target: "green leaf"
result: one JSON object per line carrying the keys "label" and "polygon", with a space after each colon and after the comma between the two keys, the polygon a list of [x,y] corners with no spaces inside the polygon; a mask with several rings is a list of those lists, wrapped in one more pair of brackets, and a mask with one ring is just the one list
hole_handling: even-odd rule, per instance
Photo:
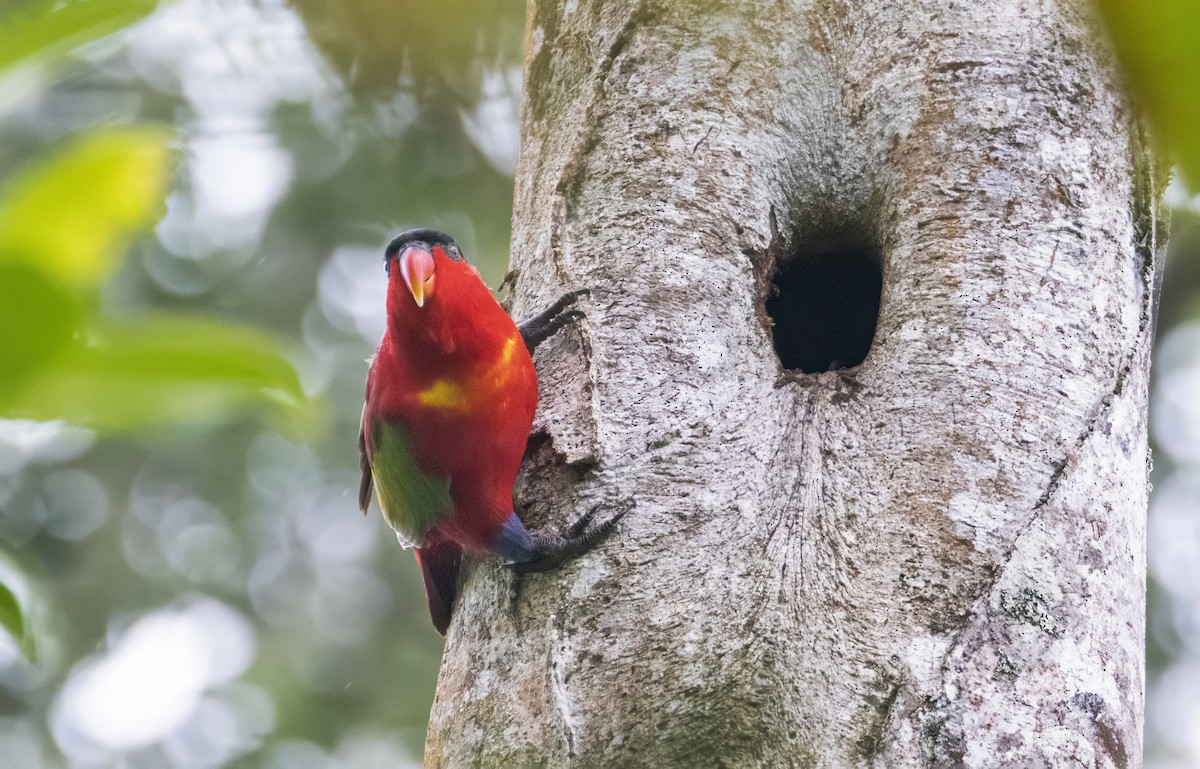
{"label": "green leaf", "polygon": [[171,136],[169,129],[155,126],[87,132],[48,160],[40,160],[19,174],[0,194],[0,261],[25,261],[79,292],[94,290],[118,265],[133,234],[151,224],[162,211],[170,155],[167,146]]}
{"label": "green leaf", "polygon": [[1160,0],[1154,3],[1137,3],[1126,0],[1097,0],[1118,56],[1128,77],[1138,103],[1148,111],[1156,133],[1176,155],[1187,181],[1193,186],[1200,186],[1200,57],[1195,53],[1200,38],[1200,4],[1193,0]]}
{"label": "green leaf", "polygon": [[21,651],[31,662],[36,660],[36,651],[32,635],[26,621],[24,613],[15,595],[8,586],[0,581],[0,625],[16,640]]}
{"label": "green leaf", "polygon": [[255,329],[205,318],[161,317],[104,329],[91,334],[86,343],[73,346],[25,387],[10,406],[10,416],[42,420],[63,419],[80,425],[109,431],[124,431],[162,425],[195,425],[225,422],[265,411],[292,433],[303,433],[315,427],[319,413],[303,392],[281,342]]}
{"label": "green leaf", "polygon": [[44,273],[26,264],[5,262],[4,256],[0,253],[0,330],[0,361],[0,400],[53,359],[70,343],[74,334],[77,317],[77,302],[62,286]]}
{"label": "green leaf", "polygon": [[157,6],[157,0],[68,0],[64,3],[53,0],[41,0],[37,2],[27,2],[19,9],[10,11],[0,19],[0,71],[19,64],[61,56],[81,45],[103,37],[149,14]]}

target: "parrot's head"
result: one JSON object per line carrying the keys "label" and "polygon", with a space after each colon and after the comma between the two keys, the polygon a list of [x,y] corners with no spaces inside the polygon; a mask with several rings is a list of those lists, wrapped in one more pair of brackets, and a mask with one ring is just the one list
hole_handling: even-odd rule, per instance
{"label": "parrot's head", "polygon": [[422,308],[433,298],[437,283],[453,283],[460,273],[471,273],[478,281],[478,272],[464,261],[461,250],[450,236],[432,229],[412,229],[395,236],[385,250],[385,268],[389,276],[389,293],[401,291],[398,281],[402,281],[417,308]]}

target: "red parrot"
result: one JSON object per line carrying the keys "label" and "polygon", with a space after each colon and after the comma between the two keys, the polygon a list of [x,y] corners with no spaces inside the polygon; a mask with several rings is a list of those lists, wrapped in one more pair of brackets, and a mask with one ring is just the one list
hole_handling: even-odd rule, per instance
{"label": "red parrot", "polygon": [[460,248],[449,236],[431,229],[414,229],[397,235],[385,249],[385,268],[388,274],[387,325],[369,369],[359,440],[361,456],[360,508],[366,513],[373,491],[385,519],[405,546],[413,546],[424,580],[432,621],[444,636],[457,597],[463,552],[499,554],[516,573],[548,570],[591,547],[612,531],[624,510],[598,526],[590,526],[595,507],[564,532],[528,532],[513,510],[513,492],[537,405],[537,378],[531,356],[534,347],[583,313],[570,308],[587,290],[567,293],[545,310],[518,327],[493,296],[476,269],[464,261]]}

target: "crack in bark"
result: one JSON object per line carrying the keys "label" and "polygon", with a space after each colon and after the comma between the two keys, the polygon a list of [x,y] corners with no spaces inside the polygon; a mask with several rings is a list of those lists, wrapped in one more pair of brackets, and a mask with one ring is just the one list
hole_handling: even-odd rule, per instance
{"label": "crack in bark", "polygon": [[[1149,211],[1145,213],[1150,222],[1148,230],[1151,243],[1149,252],[1141,254],[1142,264],[1138,274],[1142,284],[1142,292],[1138,329],[1118,368],[1112,384],[1093,409],[1082,431],[1061,458],[1053,463],[1050,479],[1022,527],[1022,532],[1005,551],[1003,563],[1006,565],[1029,527],[1053,498],[1064,478],[1072,459],[1076,457],[1104,419],[1111,416],[1115,401],[1123,393],[1125,380],[1133,371],[1134,362],[1143,345],[1153,339],[1153,308],[1155,293],[1156,260],[1154,256],[1153,245],[1157,231],[1155,223],[1157,210],[1153,200],[1146,200]],[[1003,574],[1004,569],[1000,567],[982,591],[974,597],[972,604],[990,595]],[[950,645],[951,649],[960,642],[962,633],[968,628],[964,626],[956,633]],[[1145,170],[1151,178],[1148,183],[1153,185],[1153,168]],[[1141,244],[1135,243],[1135,254]],[[1138,207],[1139,201],[1135,200],[1133,206]],[[1139,212],[1135,210],[1135,220]]]}
{"label": "crack in bark", "polygon": [[[576,753],[576,735],[570,700],[566,684],[565,666],[558,653],[552,649],[550,656],[550,673],[554,703],[559,715],[566,749],[566,766],[573,766]],[[556,641],[557,648],[561,650],[562,637],[560,632]],[[561,622],[556,620],[556,629]]]}
{"label": "crack in bark", "polygon": [[[771,510],[766,537],[762,539],[763,563],[769,565],[775,562],[769,555],[781,527],[785,553],[790,553],[794,545],[799,554],[794,565],[789,557],[783,559],[779,580],[785,580],[790,570],[798,582],[797,593],[802,592],[806,576],[804,565],[804,546],[806,542],[808,505],[796,504],[805,482],[803,475],[805,463],[800,457],[804,454],[811,421],[812,399],[802,397],[803,390],[792,400],[786,435],[801,436],[789,442],[780,441],[772,460],[766,467],[780,467],[779,475],[785,472],[790,482],[780,479],[771,484],[776,488],[787,488],[786,497]],[[752,632],[771,595],[770,580],[763,579],[743,628]],[[792,519],[797,508],[801,511],[798,537],[793,534],[796,523]],[[778,493],[769,493],[762,496],[768,499],[779,499]],[[795,618],[795,601],[790,611]],[[785,463],[787,467],[786,471],[780,466]],[[779,591],[784,590],[781,583]]]}
{"label": "crack in bark", "polygon": [[1157,303],[1160,292],[1162,274],[1160,260],[1154,259],[1160,245],[1160,235],[1166,237],[1169,217],[1160,217],[1160,202],[1167,182],[1160,179],[1158,172],[1163,171],[1169,181],[1170,169],[1159,165],[1160,161],[1152,153],[1152,139],[1144,118],[1136,121],[1130,140],[1129,151],[1135,174],[1130,195],[1135,237],[1135,251],[1141,258],[1141,277],[1148,294],[1143,296],[1142,317],[1148,321],[1152,330],[1156,319]]}
{"label": "crack in bark", "polygon": [[[1140,255],[1142,262],[1141,268],[1138,272],[1142,287],[1138,329],[1118,367],[1112,384],[1093,409],[1082,431],[1061,458],[1053,463],[1051,476],[1042,494],[1034,505],[1022,531],[1026,530],[1051,500],[1059,487],[1072,460],[1092,436],[1102,421],[1111,415],[1115,401],[1123,393],[1125,380],[1133,371],[1134,362],[1143,346],[1153,340],[1153,334],[1156,262],[1153,251],[1154,240],[1156,233],[1156,207],[1153,200],[1148,200],[1144,203],[1151,209],[1144,213],[1150,220],[1149,233],[1151,244],[1149,252]],[[1005,564],[1021,539],[1019,535],[1005,553]],[[990,594],[1001,573],[1001,568],[981,596]],[[1151,178],[1148,182],[1153,186],[1153,168],[1145,171]],[[1143,247],[1135,242],[1135,254]],[[1139,212],[1135,210],[1134,217],[1136,221]],[[1132,202],[1136,208],[1139,201]]]}
{"label": "crack in bark", "polygon": [[[1126,377],[1132,372],[1133,362],[1143,342],[1135,340],[1117,371],[1114,384],[1096,406],[1084,429],[1062,459],[1056,462],[1050,479],[1041,496],[1034,506],[1020,533],[1005,550],[1002,560],[982,589],[971,599],[970,604],[979,608],[966,613],[965,618],[986,617],[988,613],[986,605],[1003,576],[1013,554],[1061,485],[1069,464],[1093,435],[1102,418],[1111,415],[1116,398],[1122,394]],[[922,728],[922,747],[927,766],[938,766],[936,753],[928,753],[926,749],[935,749],[942,727],[949,721],[949,714],[935,715],[940,711],[944,711],[951,705],[951,701],[929,702],[927,706],[916,710],[916,720],[925,722]],[[944,685],[947,675],[952,674],[950,660],[956,650],[963,646],[964,636],[975,627],[974,623],[968,622],[959,627],[951,636],[940,663],[941,679]],[[1144,340],[1147,318],[1144,316],[1138,330],[1137,340]],[[1033,622],[1037,626],[1053,635],[1058,634]],[[1109,754],[1117,756],[1111,749]],[[1013,612],[1006,611],[1011,617]]]}
{"label": "crack in bark", "polygon": [[856,742],[855,745],[864,761],[872,762],[879,758],[887,738],[887,728],[892,719],[901,688],[905,681],[900,669],[901,661],[897,655],[891,655],[888,667],[878,662],[867,663],[878,678],[869,692],[863,696],[864,701],[875,713],[869,725]]}
{"label": "crack in bark", "polygon": [[[1152,252],[1142,257],[1143,264],[1139,274],[1142,285],[1142,297],[1137,331],[1117,370],[1114,383],[1095,407],[1083,430],[1061,460],[1056,462],[1049,482],[1033,509],[1031,521],[1037,517],[1037,513],[1049,502],[1060,483],[1071,460],[1080,450],[1095,431],[1101,420],[1111,414],[1115,399],[1122,394],[1126,378],[1132,373],[1134,361],[1142,345],[1152,339],[1154,284],[1154,256]],[[1154,220],[1154,208],[1151,203],[1150,219]]]}
{"label": "crack in bark", "polygon": [[[1053,498],[1066,476],[1069,465],[1095,433],[1101,422],[1111,416],[1116,399],[1123,394],[1125,381],[1133,372],[1134,363],[1141,349],[1152,338],[1154,261],[1152,252],[1143,258],[1148,261],[1139,272],[1143,290],[1141,311],[1136,335],[1118,367],[1112,384],[1093,409],[1083,429],[1063,456],[1053,464],[1051,476],[1043,492],[1033,507],[1019,534],[1004,551],[1002,558],[991,577],[969,602],[979,608],[964,615],[972,619],[987,615],[987,607],[978,605],[989,600],[1017,549],[1035,521]],[[922,752],[928,766],[937,766],[936,743],[941,737],[941,730],[950,718],[944,711],[952,704],[947,700],[928,703],[914,712],[917,722],[924,721],[921,731]],[[964,636],[976,625],[968,622],[952,633],[939,666],[942,682],[952,673],[950,660],[956,649],[962,648]],[[1115,758],[1124,756],[1124,745],[1112,745],[1116,738],[1110,733],[1102,735],[1105,749]],[[959,744],[951,739],[948,749],[961,761],[962,756],[955,753]]]}

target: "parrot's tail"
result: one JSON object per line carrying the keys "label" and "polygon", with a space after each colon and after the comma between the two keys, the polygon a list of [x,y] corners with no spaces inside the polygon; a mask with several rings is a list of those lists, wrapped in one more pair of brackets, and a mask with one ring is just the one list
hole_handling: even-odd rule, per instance
{"label": "parrot's tail", "polygon": [[414,550],[418,562],[422,569],[430,613],[434,626],[440,634],[445,635],[449,625],[460,587],[459,583],[460,569],[463,557],[463,550],[458,544],[451,540],[434,535],[426,538],[424,544]]}

